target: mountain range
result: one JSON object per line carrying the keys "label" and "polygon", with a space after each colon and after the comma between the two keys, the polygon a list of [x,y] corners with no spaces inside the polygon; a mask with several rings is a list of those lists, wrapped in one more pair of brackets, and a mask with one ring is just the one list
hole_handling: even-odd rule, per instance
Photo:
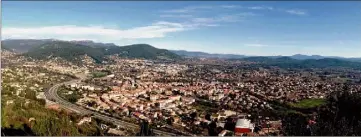
{"label": "mountain range", "polygon": [[314,68],[337,67],[361,68],[361,58],[353,58],[333,57],[314,55],[311,56],[298,54],[291,56],[250,56],[231,54],[213,54],[202,52],[195,52],[180,50],[173,50],[159,49],[147,44],[137,44],[122,46],[118,46],[111,43],[98,43],[91,41],[67,41],[51,39],[39,40],[34,39],[30,40],[26,39],[14,39],[10,40],[3,40],[1,49],[4,49],[19,53],[23,55],[38,59],[45,59],[53,57],[60,57],[69,61],[77,61],[81,56],[86,55],[94,59],[98,64],[106,60],[105,56],[112,55],[116,55],[127,58],[135,58],[171,60],[196,57],[207,58],[213,58],[232,59],[257,62],[262,66],[275,66],[289,68]]}
{"label": "mountain range", "polygon": [[251,57],[259,57],[276,58],[285,57],[289,57],[293,59],[301,60],[312,59],[321,59],[330,58],[344,60],[350,61],[361,62],[361,58],[349,58],[333,56],[329,56],[311,55],[307,55],[297,54],[290,56],[250,56],[234,54],[215,54],[203,52],[194,51],[176,50],[171,50],[171,52],[173,52],[181,56],[187,57],[191,57],[210,58],[214,58],[233,59],[239,59]]}
{"label": "mountain range", "polygon": [[92,41],[67,41],[50,39],[40,40],[33,40],[18,39],[14,40],[6,40],[2,41],[2,49],[6,49],[15,52],[19,53],[26,56],[38,59],[45,59],[53,57],[60,57],[69,61],[74,61],[80,57],[84,55],[89,56],[99,63],[103,62],[106,59],[105,56],[110,55],[117,55],[121,57],[132,58],[157,59],[167,59],[165,60],[174,59],[179,59],[182,57],[174,53],[164,49],[159,49],[147,44],[136,44],[124,46],[116,46],[115,44],[107,43],[96,43]]}

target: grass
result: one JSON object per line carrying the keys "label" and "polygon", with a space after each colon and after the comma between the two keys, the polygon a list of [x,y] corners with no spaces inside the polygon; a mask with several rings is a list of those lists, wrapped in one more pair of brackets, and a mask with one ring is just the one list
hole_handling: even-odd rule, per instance
{"label": "grass", "polygon": [[93,72],[92,74],[94,78],[104,77],[105,76],[109,74],[106,72]]}
{"label": "grass", "polygon": [[297,103],[293,103],[289,104],[293,107],[298,108],[303,108],[307,109],[308,108],[312,108],[324,105],[327,102],[323,99],[304,99]]}
{"label": "grass", "polygon": [[273,113],[274,114],[282,117],[291,114],[299,114],[304,116],[313,112],[314,108],[324,105],[326,102],[326,100],[324,99],[304,99],[299,102],[295,103],[289,103],[283,104],[276,101],[276,102],[271,103],[272,107],[274,108]]}

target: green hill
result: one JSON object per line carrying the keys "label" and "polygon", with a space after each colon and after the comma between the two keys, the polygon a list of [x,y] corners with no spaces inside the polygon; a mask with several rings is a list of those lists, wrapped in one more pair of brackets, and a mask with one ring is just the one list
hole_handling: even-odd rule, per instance
{"label": "green hill", "polygon": [[37,59],[46,59],[52,57],[60,57],[66,60],[70,61],[74,61],[79,57],[85,55],[87,55],[94,59],[97,62],[101,62],[103,59],[103,55],[102,51],[92,47],[63,41],[51,41],[53,42],[48,42],[41,45],[37,47],[31,49],[27,52],[24,55]]}
{"label": "green hill", "polygon": [[155,59],[179,59],[180,57],[180,56],[167,50],[163,49],[159,49],[147,44],[133,44],[135,45],[121,46],[112,46],[104,53],[107,55],[118,54],[122,57],[136,58]]}
{"label": "green hill", "polygon": [[117,54],[122,57],[131,58],[157,59],[180,59],[181,57],[167,50],[163,49],[159,49],[147,44],[137,44],[125,46],[91,46],[79,44],[73,42],[61,41],[50,41],[52,42],[47,42],[39,46],[35,47],[31,49],[27,52],[22,54],[36,59],[45,59],[53,57],[60,57],[66,60],[71,61],[75,61],[81,56],[85,55],[89,56],[94,59],[97,63],[101,63],[105,58],[106,55],[112,55]]}

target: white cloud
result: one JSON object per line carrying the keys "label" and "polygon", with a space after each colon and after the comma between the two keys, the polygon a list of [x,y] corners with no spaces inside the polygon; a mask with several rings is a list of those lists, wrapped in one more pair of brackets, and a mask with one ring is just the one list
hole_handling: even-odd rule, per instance
{"label": "white cloud", "polygon": [[252,47],[266,47],[270,45],[258,44],[244,44],[245,46]]}
{"label": "white cloud", "polygon": [[294,9],[290,9],[286,10],[272,7],[268,6],[254,6],[252,7],[247,7],[248,9],[255,10],[263,10],[278,11],[285,12],[290,14],[299,15],[305,15],[308,13],[304,10]]}
{"label": "white cloud", "polygon": [[297,15],[306,15],[307,13],[307,12],[302,10],[298,10],[292,9],[294,10],[286,10],[287,13]]}
{"label": "white cloud", "polygon": [[273,10],[274,8],[273,7],[265,6],[255,6],[251,7],[248,7],[248,9],[257,10]]}
{"label": "white cloud", "polygon": [[172,10],[167,10],[163,12],[170,13],[187,13],[193,10],[187,9],[176,9]]}
{"label": "white cloud", "polygon": [[258,10],[264,9],[265,8],[258,6],[254,6],[256,7],[249,7],[249,9]]}
{"label": "white cloud", "polygon": [[256,14],[251,12],[245,12],[236,14],[237,16],[241,16],[245,17],[250,16],[256,16],[260,14]]}
{"label": "white cloud", "polygon": [[189,6],[177,9],[165,10],[161,12],[170,13],[188,13],[200,11],[204,10],[203,11],[219,9],[228,9],[243,8],[242,6],[238,5],[226,5],[214,6],[204,5],[201,5],[197,6]]}
{"label": "white cloud", "polygon": [[208,6],[205,5],[201,6],[190,6],[178,9],[166,10],[162,12],[169,13],[186,13],[193,12],[204,9],[211,9],[215,7],[211,6]]}
{"label": "white cloud", "polygon": [[111,41],[123,39],[139,39],[158,38],[165,37],[169,33],[183,31],[187,30],[187,28],[181,24],[177,23],[160,21],[162,22],[157,22],[149,26],[139,27],[127,29],[121,30],[123,29],[116,29],[112,28],[112,29],[100,26],[76,26],[72,25],[56,26],[35,27],[23,28],[18,28],[14,27],[8,28],[3,28],[2,33],[3,38],[7,39],[16,38],[25,38],[48,39],[53,38],[65,40],[76,40],[85,39],[97,41]]}
{"label": "white cloud", "polygon": [[155,23],[152,25],[161,26],[171,26],[181,28],[183,28],[183,25],[179,23],[169,22],[164,21],[160,21]]}
{"label": "white cloud", "polygon": [[246,12],[248,13],[242,13],[227,15],[223,15],[212,17],[206,17],[192,18],[191,21],[194,24],[199,24],[205,26],[218,26],[218,23],[226,23],[237,22],[241,21],[245,19],[245,17],[251,16],[255,16],[257,14]]}
{"label": "white cloud", "polygon": [[214,22],[218,21],[214,18],[194,18],[193,17],[192,22],[202,23],[206,23]]}
{"label": "white cloud", "polygon": [[222,5],[219,7],[229,9],[239,8],[243,8],[241,6],[237,5]]}
{"label": "white cloud", "polygon": [[165,18],[187,18],[194,17],[192,15],[184,14],[175,15],[171,14],[162,14],[164,15],[160,15],[160,17]]}

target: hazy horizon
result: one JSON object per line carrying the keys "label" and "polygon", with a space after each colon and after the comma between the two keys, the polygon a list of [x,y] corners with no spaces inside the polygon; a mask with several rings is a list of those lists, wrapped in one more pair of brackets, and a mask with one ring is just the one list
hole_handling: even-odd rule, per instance
{"label": "hazy horizon", "polygon": [[163,1],[153,2],[130,2],[116,1],[110,2],[81,1],[76,2],[64,1],[49,1],[19,2],[3,1],[2,39],[49,39],[72,40],[90,40],[105,43],[113,43],[120,46],[125,45],[141,43],[149,44],[158,48],[173,50],[197,51],[209,53],[224,54],[234,54],[252,56],[290,56],[294,54],[350,57],[360,57],[361,45],[360,35],[361,29],[361,3],[355,2],[314,2],[310,1],[298,2],[245,2],[239,1],[229,2],[178,2],[167,2]]}

